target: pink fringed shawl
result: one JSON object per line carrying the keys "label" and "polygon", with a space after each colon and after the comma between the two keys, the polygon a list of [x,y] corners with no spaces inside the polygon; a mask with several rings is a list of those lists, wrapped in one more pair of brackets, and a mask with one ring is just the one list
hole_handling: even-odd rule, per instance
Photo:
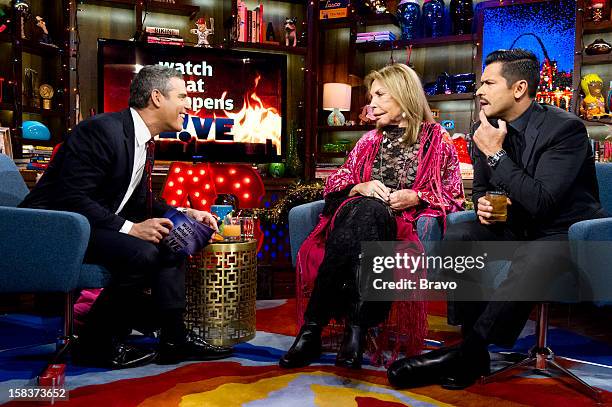
{"label": "pink fringed shawl", "polygon": [[[396,216],[398,234],[396,240],[419,242],[416,230],[416,221],[420,216],[440,217],[444,220],[445,214],[463,209],[464,195],[457,154],[449,136],[439,124],[424,122],[422,126],[421,146],[429,145],[425,154],[422,146],[420,151],[416,177],[412,189],[421,192],[422,199],[427,205],[406,209]],[[393,304],[387,320],[381,327],[381,333],[376,337],[371,358],[373,363],[382,363],[382,350],[392,350],[392,355],[389,361],[395,360],[400,352],[410,355],[418,353],[422,347],[427,331],[426,303],[422,301],[401,301]],[[324,254],[326,236],[332,228],[334,218],[344,204],[359,197],[353,197],[345,200],[333,216],[321,216],[320,221],[302,245],[297,255],[297,274],[298,278],[296,290],[298,321],[298,326],[303,325],[303,315],[320,265]],[[341,190],[350,185],[369,181],[382,136],[381,132],[374,130],[367,133],[359,140],[342,167],[327,179],[324,195]]]}

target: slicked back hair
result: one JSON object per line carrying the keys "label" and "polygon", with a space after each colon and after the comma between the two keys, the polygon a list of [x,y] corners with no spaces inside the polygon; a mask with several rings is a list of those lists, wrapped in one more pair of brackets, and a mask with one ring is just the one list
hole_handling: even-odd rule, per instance
{"label": "slicked back hair", "polygon": [[510,50],[500,50],[494,51],[487,55],[485,62],[486,66],[497,62],[502,64],[501,74],[506,81],[508,89],[515,83],[520,80],[526,80],[528,87],[528,97],[535,98],[540,80],[540,64],[536,56],[530,51],[522,49],[512,49]]}

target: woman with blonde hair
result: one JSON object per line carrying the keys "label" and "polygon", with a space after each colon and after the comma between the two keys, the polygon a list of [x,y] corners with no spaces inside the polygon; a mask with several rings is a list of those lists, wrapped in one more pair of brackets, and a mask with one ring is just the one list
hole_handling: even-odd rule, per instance
{"label": "woman with blonde hair", "polygon": [[[365,335],[368,328],[381,325],[381,333],[375,339],[378,351],[391,348],[394,358],[401,352],[412,355],[420,350],[427,330],[425,303],[420,301],[372,302],[363,301],[359,294],[359,259],[362,241],[411,241],[421,247],[416,231],[416,220],[423,216],[444,218],[446,214],[462,208],[464,199],[457,154],[448,134],[434,121],[418,76],[411,68],[402,64],[394,64],[371,72],[364,80],[371,99],[371,118],[376,121],[376,128],[361,137],[341,168],[327,179],[324,191],[325,205],[321,220],[299,250],[297,260],[298,273],[302,281],[297,283],[298,315],[303,311],[304,319],[299,333],[290,349],[279,361],[281,367],[290,368],[306,366],[318,358],[321,352],[321,330],[333,319],[344,320],[345,330],[335,365],[357,369],[361,367]],[[393,325],[395,337],[391,338],[385,325]],[[307,307],[301,300],[310,292]],[[377,361],[381,354],[374,354],[372,359]]]}

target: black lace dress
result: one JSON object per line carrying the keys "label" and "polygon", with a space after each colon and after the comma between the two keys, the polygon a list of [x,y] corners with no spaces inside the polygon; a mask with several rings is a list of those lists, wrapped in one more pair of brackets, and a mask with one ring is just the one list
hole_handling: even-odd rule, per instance
{"label": "black lace dress", "polygon": [[[362,303],[359,298],[357,277],[359,270],[359,257],[362,241],[387,241],[396,239],[397,227],[393,212],[387,203],[373,197],[361,197],[347,203],[339,210],[325,244],[325,253],[315,281],[304,319],[326,325],[331,318],[339,319],[346,318],[365,327],[373,326],[385,320],[391,304],[387,302],[372,302]],[[404,188],[410,188],[415,179],[418,162],[419,141],[410,147],[400,140],[404,133],[403,129],[395,126],[383,128],[383,136],[372,173],[372,180],[379,180],[393,191]],[[344,189],[327,195],[323,214],[332,215],[348,197],[349,192],[354,185],[350,185]]]}

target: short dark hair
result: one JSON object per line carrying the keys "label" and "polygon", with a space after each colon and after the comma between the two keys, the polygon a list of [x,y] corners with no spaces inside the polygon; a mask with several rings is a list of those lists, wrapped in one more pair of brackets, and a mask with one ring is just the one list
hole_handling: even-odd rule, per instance
{"label": "short dark hair", "polygon": [[132,81],[130,87],[129,107],[138,108],[142,109],[147,107],[152,91],[155,89],[159,90],[166,97],[170,90],[170,86],[169,82],[171,78],[176,78],[183,79],[183,75],[176,69],[160,65],[148,65],[141,68]]}
{"label": "short dark hair", "polygon": [[489,65],[493,63],[498,62],[502,64],[501,74],[506,81],[508,89],[516,82],[520,80],[525,80],[528,85],[528,97],[535,98],[540,80],[540,64],[535,54],[528,50],[518,49],[500,50],[494,51],[487,55],[484,65]]}

